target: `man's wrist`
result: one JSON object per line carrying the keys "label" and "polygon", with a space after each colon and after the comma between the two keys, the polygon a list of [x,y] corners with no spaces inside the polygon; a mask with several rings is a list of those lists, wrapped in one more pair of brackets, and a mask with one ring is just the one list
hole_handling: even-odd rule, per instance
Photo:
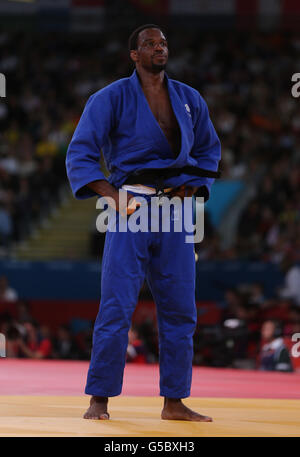
{"label": "man's wrist", "polygon": [[105,180],[98,180],[87,184],[87,188],[88,187],[96,193],[104,197],[110,197],[115,198],[118,192],[116,188],[107,181]]}

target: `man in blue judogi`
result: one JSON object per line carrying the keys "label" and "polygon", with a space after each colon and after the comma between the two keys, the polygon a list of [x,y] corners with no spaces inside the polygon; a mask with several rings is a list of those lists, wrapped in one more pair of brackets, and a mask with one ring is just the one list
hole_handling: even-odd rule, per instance
{"label": "man in blue judogi", "polygon": [[[117,211],[130,216],[139,206],[138,197],[143,196],[149,206],[153,196],[164,194],[168,196],[203,196],[205,201],[209,198],[210,189],[214,179],[219,176],[220,143],[209,116],[207,105],[198,92],[186,84],[170,79],[164,71],[168,57],[168,46],[165,36],[159,27],[150,24],[135,30],[129,39],[130,55],[137,68],[130,77],[118,80],[92,95],[88,101],[68,148],[66,163],[68,176],[75,198],[82,199],[94,196],[110,197],[115,203]],[[102,263],[101,298],[100,307],[94,329],[92,354],[85,393],[91,395],[90,406],[84,417],[90,419],[109,419],[107,408],[108,398],[121,394],[129,329],[141,286],[146,277],[157,307],[159,334],[160,394],[165,398],[161,418],[194,421],[211,421],[211,418],[192,411],[183,404],[181,399],[189,396],[192,376],[193,336],[196,324],[194,244],[185,242],[185,229],[179,232],[134,232],[107,231]],[[99,166],[101,149],[110,175],[106,180]],[[124,208],[119,207],[119,189],[128,191]]]}

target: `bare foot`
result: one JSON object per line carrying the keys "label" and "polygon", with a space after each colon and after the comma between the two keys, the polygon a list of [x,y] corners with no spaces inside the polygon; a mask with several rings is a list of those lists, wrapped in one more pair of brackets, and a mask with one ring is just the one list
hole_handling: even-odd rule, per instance
{"label": "bare foot", "polygon": [[209,422],[213,421],[211,417],[201,415],[193,411],[187,407],[182,403],[181,399],[177,399],[165,398],[164,403],[164,407],[161,414],[161,418],[164,420],[181,420],[190,421]]}
{"label": "bare foot", "polygon": [[86,412],[83,417],[86,419],[101,420],[108,420],[110,416],[107,410],[108,397],[102,397],[92,396],[90,400],[90,406]]}

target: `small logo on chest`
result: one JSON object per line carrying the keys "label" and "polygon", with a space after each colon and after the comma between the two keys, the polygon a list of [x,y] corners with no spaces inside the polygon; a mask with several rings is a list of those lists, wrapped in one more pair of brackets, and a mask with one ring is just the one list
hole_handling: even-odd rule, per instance
{"label": "small logo on chest", "polygon": [[190,111],[191,111],[189,106],[190,105],[186,104],[185,105],[186,110],[189,115],[190,117],[191,115]]}

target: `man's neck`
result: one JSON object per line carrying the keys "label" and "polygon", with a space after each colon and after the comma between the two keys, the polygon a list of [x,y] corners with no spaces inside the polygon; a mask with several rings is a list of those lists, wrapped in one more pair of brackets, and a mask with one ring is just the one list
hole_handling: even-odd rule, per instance
{"label": "man's neck", "polygon": [[141,82],[143,89],[147,90],[147,89],[156,91],[160,90],[163,87],[164,83],[164,78],[165,74],[164,70],[158,73],[153,73],[146,70],[142,68],[137,68],[137,73]]}

